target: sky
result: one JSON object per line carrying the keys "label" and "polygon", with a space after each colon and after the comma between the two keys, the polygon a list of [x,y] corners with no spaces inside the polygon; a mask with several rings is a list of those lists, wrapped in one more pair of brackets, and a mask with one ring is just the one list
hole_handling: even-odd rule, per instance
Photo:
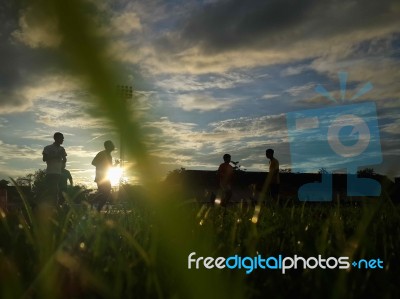
{"label": "sky", "polygon": [[[85,0],[85,14],[96,26],[98,36],[105,41],[105,59],[122,70],[120,83],[134,87],[134,98],[126,101],[148,134],[149,151],[159,163],[160,175],[177,168],[215,170],[222,161],[223,154],[228,153],[248,171],[268,171],[265,149],[273,148],[282,168],[312,172],[321,168],[344,172],[349,171],[346,159],[350,159],[352,169],[369,167],[392,178],[400,175],[400,2],[385,0],[346,1],[342,0],[316,1],[273,0],[247,1],[236,0],[176,1],[103,1]],[[112,139],[118,148],[112,155],[119,158],[119,137],[82,83],[82,79],[59,54],[63,39],[59,31],[57,18],[34,8],[32,2],[1,1],[0,9],[0,178],[23,176],[45,167],[42,157],[43,147],[51,143],[54,132],[61,131],[65,137],[64,146],[68,155],[68,167],[77,183],[92,185],[94,176],[93,157],[102,149],[104,140]],[[361,140],[367,138],[367,143],[349,140],[343,142],[345,150],[354,146],[361,150],[349,158],[333,152],[326,153],[326,144],[331,144],[326,136],[330,122],[342,112],[358,114],[355,133],[340,131],[340,137],[355,136]],[[310,134],[289,128],[293,117],[308,115],[320,125]],[[370,87],[365,93],[358,94],[368,82]],[[356,105],[353,111],[340,108],[348,105]],[[361,109],[372,102],[372,112]],[[136,161],[128,161],[133,169]],[[299,169],[298,160],[303,162]]]}

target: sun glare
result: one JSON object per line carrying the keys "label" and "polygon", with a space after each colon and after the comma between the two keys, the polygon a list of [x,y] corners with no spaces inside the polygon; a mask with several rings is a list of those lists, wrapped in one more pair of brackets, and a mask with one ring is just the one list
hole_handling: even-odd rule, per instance
{"label": "sun glare", "polygon": [[110,181],[112,186],[115,186],[119,184],[123,172],[121,167],[113,167],[109,169],[108,174],[108,178]]}

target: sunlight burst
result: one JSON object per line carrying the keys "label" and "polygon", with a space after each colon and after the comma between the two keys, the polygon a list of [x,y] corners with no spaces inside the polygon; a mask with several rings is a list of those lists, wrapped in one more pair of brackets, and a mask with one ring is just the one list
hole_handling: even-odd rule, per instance
{"label": "sunlight burst", "polygon": [[122,177],[123,171],[121,167],[113,167],[111,168],[110,168],[107,175],[109,180],[110,180],[112,186],[115,186],[119,184]]}

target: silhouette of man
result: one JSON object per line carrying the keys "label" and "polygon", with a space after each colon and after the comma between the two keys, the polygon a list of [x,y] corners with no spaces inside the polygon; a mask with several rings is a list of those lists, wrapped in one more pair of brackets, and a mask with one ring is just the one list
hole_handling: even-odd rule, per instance
{"label": "silhouette of man", "polygon": [[278,200],[279,198],[279,187],[280,183],[279,170],[279,161],[275,158],[274,157],[274,150],[272,149],[267,149],[266,152],[266,157],[270,160],[269,163],[269,171],[267,179],[267,183],[269,188],[270,194],[273,200]]}
{"label": "silhouette of man", "polygon": [[[95,182],[97,183],[99,195],[98,196],[98,205],[97,209],[100,211],[109,198],[111,193],[111,183],[108,177],[108,173],[109,169],[113,166],[112,163],[112,158],[111,153],[115,148],[114,144],[110,140],[104,141],[105,150],[99,152],[92,161],[92,165],[96,167],[96,171]],[[120,163],[117,159],[116,164]]]}
{"label": "silhouette of man", "polygon": [[225,154],[223,157],[224,163],[220,164],[217,174],[218,175],[219,183],[222,195],[221,200],[221,205],[224,206],[228,203],[232,196],[232,187],[233,175],[234,171],[232,166],[230,164],[231,160],[231,156],[229,154]]}
{"label": "silhouette of man", "polygon": [[59,184],[59,193],[60,191],[59,197],[61,204],[64,203],[65,199],[63,193],[63,192],[67,192],[68,186],[68,180],[70,184],[70,186],[73,186],[73,179],[69,170],[66,169],[66,163],[63,163],[62,166],[61,174]]}
{"label": "silhouette of man", "polygon": [[63,134],[59,132],[56,132],[53,137],[54,139],[54,143],[50,145],[44,147],[43,152],[43,161],[47,163],[46,174],[46,178],[48,193],[48,198],[45,200],[54,201],[59,205],[59,200],[58,196],[59,192],[59,183],[61,175],[62,166],[67,160],[66,158],[67,154],[65,150],[60,144],[63,144],[64,138]]}

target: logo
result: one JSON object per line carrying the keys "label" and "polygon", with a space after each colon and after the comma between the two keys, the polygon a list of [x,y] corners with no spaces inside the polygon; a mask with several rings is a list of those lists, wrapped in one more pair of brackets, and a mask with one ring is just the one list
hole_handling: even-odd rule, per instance
{"label": "logo", "polygon": [[209,269],[228,269],[232,270],[236,269],[240,270],[240,269],[244,270],[246,274],[250,274],[257,269],[262,270],[279,270],[282,274],[286,274],[287,271],[291,269],[338,269],[350,269],[352,265],[354,269],[383,269],[384,265],[383,261],[379,259],[365,259],[355,260],[350,264],[350,258],[346,256],[336,257],[329,257],[325,258],[320,255],[316,257],[304,257],[295,255],[292,257],[281,255],[264,257],[259,254],[256,256],[243,256],[235,255],[227,257],[209,257],[197,256],[196,252],[191,252],[188,256],[187,263],[188,269],[198,269],[202,268]]}
{"label": "logo", "polygon": [[[380,182],[369,178],[359,178],[356,173],[359,167],[381,163],[382,159],[379,130],[375,102],[365,102],[355,104],[339,105],[323,108],[292,112],[286,114],[291,157],[292,169],[296,172],[312,172],[316,169],[325,169],[321,173],[321,182],[306,183],[298,189],[299,201],[332,201],[333,194],[332,177],[332,171],[345,170],[347,174],[347,196],[379,196],[381,192]],[[339,73],[341,92],[341,102],[345,101],[347,73]],[[373,89],[372,84],[368,82],[349,100],[353,100]],[[320,84],[315,90],[336,104],[340,103],[330,95]]]}

